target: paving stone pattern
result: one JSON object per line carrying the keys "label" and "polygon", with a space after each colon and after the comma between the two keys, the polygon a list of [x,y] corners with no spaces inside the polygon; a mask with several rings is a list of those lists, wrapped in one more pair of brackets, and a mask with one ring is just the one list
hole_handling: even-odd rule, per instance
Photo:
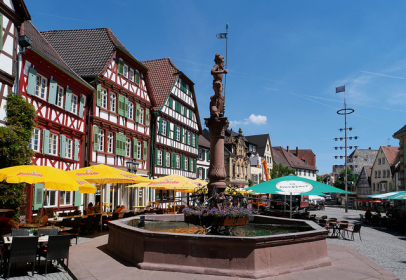
{"label": "paving stone pattern", "polygon": [[[354,234],[354,241],[335,238],[328,238],[326,242],[333,244],[347,246],[357,251],[396,275],[401,279],[406,280],[406,235],[395,232],[395,231],[363,224],[361,228],[361,241],[358,234]],[[366,211],[348,210],[347,214],[343,208],[326,207],[324,211],[312,211],[311,213],[319,216],[326,215],[330,218],[334,217],[339,220],[346,220],[351,223],[360,222],[359,214],[364,214]]]}

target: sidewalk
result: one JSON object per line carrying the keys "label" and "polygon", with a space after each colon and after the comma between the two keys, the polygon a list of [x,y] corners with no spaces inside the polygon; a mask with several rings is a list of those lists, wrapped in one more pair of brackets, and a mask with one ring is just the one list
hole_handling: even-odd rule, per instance
{"label": "sidewalk", "polygon": [[[78,280],[109,279],[163,279],[167,280],[171,279],[182,280],[190,279],[201,280],[220,280],[237,279],[230,277],[170,272],[142,270],[122,261],[106,250],[106,245],[108,241],[108,236],[104,235],[87,242],[71,247],[70,253],[69,266],[72,275]],[[336,245],[332,244],[328,244],[328,252],[332,262],[332,266],[297,272],[263,279],[272,279],[276,280],[299,279],[303,280],[310,279],[326,279],[333,280],[350,279],[355,280],[360,279],[400,279],[395,275],[349,247]]]}

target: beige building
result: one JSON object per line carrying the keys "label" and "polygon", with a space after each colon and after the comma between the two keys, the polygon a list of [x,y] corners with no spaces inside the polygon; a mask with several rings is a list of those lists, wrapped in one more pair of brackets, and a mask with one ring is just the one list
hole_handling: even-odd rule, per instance
{"label": "beige building", "polygon": [[387,192],[395,191],[396,189],[394,178],[394,174],[395,166],[399,160],[399,147],[381,146],[378,152],[371,170],[371,180],[372,194],[386,193]]}

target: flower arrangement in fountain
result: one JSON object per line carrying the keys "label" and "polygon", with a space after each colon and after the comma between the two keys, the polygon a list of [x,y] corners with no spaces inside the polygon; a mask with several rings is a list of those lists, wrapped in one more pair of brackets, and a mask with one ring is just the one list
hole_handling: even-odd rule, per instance
{"label": "flower arrangement in fountain", "polygon": [[252,211],[249,209],[241,207],[226,207],[223,209],[219,209],[215,207],[211,208],[207,207],[202,207],[198,206],[193,208],[189,208],[187,207],[183,209],[183,213],[187,216],[211,217],[229,217],[240,218],[244,217],[251,218],[252,216]]}

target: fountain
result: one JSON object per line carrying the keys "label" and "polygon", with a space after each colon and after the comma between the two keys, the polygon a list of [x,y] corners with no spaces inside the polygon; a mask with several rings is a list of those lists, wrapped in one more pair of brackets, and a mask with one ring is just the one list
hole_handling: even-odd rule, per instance
{"label": "fountain", "polygon": [[[248,219],[232,219],[226,223],[226,218],[203,222],[204,234],[196,234],[195,229],[188,224],[202,225],[202,219],[193,220],[191,215],[174,214],[172,215],[154,215],[135,217],[113,221],[109,223],[109,236],[107,248],[114,254],[142,269],[158,270],[253,278],[260,278],[325,266],[332,265],[327,253],[326,238],[328,234],[327,230],[310,221],[280,218],[257,215],[252,216],[248,226],[252,228],[249,234],[229,230],[237,226],[243,226],[248,223]],[[226,174],[224,164],[224,143],[225,131],[229,123],[224,114],[224,104],[222,78],[227,71],[224,67],[224,58],[217,53],[215,57],[215,64],[212,70],[214,95],[210,97],[210,118],[206,118],[205,122],[210,132],[210,160],[208,194],[203,200],[204,204],[208,204],[210,209],[224,210],[227,204],[226,186],[225,182]],[[275,225],[284,230],[274,234],[268,229]],[[179,233],[178,228],[183,228]],[[240,231],[246,232],[244,228]]]}

